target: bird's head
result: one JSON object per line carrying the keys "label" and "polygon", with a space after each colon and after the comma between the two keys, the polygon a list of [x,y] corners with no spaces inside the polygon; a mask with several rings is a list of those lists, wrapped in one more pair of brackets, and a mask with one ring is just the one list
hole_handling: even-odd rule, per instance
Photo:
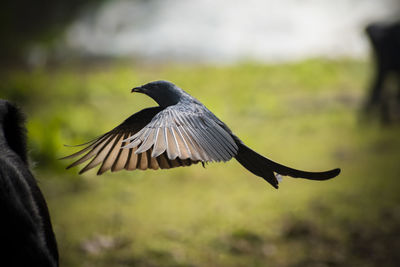
{"label": "bird's head", "polygon": [[147,95],[154,99],[160,106],[165,107],[177,104],[185,94],[184,91],[174,84],[170,82],[161,80],[159,81],[154,81],[138,87],[133,88],[131,91],[132,93],[135,92],[142,93]]}

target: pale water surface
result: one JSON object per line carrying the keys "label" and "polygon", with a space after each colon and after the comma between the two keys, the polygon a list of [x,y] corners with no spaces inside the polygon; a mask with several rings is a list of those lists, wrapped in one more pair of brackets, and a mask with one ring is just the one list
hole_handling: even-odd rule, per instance
{"label": "pale water surface", "polygon": [[228,63],[243,60],[253,60],[265,62],[290,61],[310,57],[329,57],[348,56],[358,58],[368,55],[368,45],[363,30],[366,24],[372,21],[390,19],[396,13],[399,1],[395,0],[248,0],[165,0],[136,1],[119,0],[108,2],[95,12],[86,12],[68,29],[64,47],[94,55],[129,56],[146,60],[154,60],[191,61]]}

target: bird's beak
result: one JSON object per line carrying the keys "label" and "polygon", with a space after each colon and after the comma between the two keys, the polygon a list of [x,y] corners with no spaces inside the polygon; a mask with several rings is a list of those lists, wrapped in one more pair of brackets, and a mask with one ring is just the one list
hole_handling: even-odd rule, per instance
{"label": "bird's beak", "polygon": [[139,92],[139,93],[143,92],[143,88],[141,87],[136,87],[132,89],[131,92],[131,93],[135,92]]}

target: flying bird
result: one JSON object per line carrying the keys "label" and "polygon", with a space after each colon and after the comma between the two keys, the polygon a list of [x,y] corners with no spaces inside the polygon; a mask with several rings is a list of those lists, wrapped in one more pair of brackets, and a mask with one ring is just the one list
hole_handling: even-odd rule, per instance
{"label": "flying bird", "polygon": [[155,100],[159,106],[144,109],[134,114],[112,130],[91,141],[81,145],[86,147],[79,151],[62,159],[74,158],[80,156],[80,158],[68,166],[67,169],[91,160],[79,173],[80,174],[102,164],[96,174],[100,175],[108,170],[114,172],[124,169],[128,170],[165,169],[201,163],[228,161],[234,157],[243,166],[252,173],[263,178],[274,187],[278,189],[278,180],[283,176],[288,176],[313,180],[326,180],[337,176],[340,172],[339,168],[321,172],[312,172],[297,170],[277,163],[259,154],[248,147],[219,119],[199,101],[171,82],[165,81],[154,81],[138,87],[133,88],[131,92],[143,93]]}

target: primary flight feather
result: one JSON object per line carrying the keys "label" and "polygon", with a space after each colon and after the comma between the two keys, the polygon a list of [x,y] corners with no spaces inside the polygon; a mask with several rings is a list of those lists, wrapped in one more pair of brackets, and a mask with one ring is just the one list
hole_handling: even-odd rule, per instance
{"label": "primary flight feather", "polygon": [[297,170],[272,161],[250,149],[219,119],[201,103],[173,83],[166,81],[156,81],[131,89],[135,92],[146,94],[155,100],[160,106],[144,109],[132,115],[117,127],[92,141],[85,144],[85,148],[65,158],[81,157],[66,168],[69,168],[91,160],[80,172],[80,174],[101,164],[97,174],[101,174],[108,170],[117,171],[124,169],[128,170],[166,169],[182,166],[188,166],[199,163],[227,161],[234,157],[241,165],[254,174],[263,178],[273,186],[278,189],[278,179],[279,175],[316,180],[325,180],[335,177],[340,173],[340,169],[335,169],[323,172],[310,172]]}

